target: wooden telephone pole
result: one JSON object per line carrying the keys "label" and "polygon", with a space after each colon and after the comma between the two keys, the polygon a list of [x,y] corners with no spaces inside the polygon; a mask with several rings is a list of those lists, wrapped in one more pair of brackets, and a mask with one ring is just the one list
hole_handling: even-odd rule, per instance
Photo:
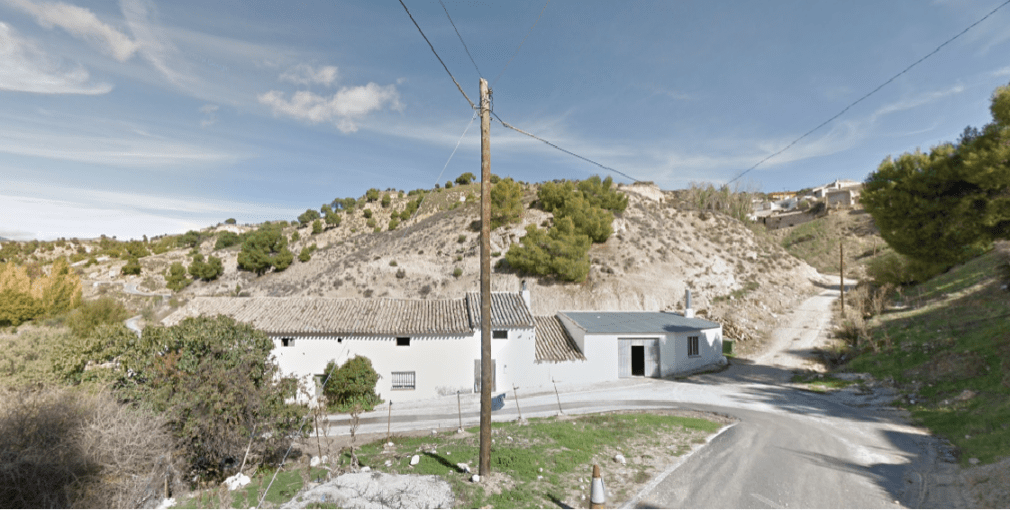
{"label": "wooden telephone pole", "polygon": [[479,475],[483,481],[490,472],[491,418],[491,386],[492,382],[491,349],[490,232],[490,101],[487,81],[481,77],[479,82],[480,98],[481,138],[481,223],[480,256],[481,333],[481,401],[479,460]]}
{"label": "wooden telephone pole", "polygon": [[840,302],[842,319],[844,320],[845,316],[845,294],[844,271],[844,251],[842,239],[839,239],[839,250],[840,272]]}

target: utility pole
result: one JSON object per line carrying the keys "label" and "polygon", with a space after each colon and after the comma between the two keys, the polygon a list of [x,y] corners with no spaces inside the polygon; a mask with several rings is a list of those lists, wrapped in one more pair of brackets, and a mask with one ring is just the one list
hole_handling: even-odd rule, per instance
{"label": "utility pole", "polygon": [[845,315],[845,294],[844,271],[844,251],[842,239],[840,237],[839,242],[839,250],[840,272],[840,292],[841,314],[844,321]]}
{"label": "utility pole", "polygon": [[481,335],[481,405],[479,459],[479,475],[483,481],[490,473],[491,419],[491,386],[492,382],[491,349],[490,232],[490,102],[488,85],[486,79],[480,78],[479,84],[480,96],[481,138],[481,226],[480,249]]}

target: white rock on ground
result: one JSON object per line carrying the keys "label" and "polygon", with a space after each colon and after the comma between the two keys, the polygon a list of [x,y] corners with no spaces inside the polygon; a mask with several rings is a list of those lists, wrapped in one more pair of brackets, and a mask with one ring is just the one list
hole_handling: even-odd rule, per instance
{"label": "white rock on ground", "polygon": [[419,464],[420,459],[419,455],[413,455],[410,460],[410,465],[413,466]]}
{"label": "white rock on ground", "polygon": [[345,474],[313,488],[301,491],[281,508],[303,508],[313,504],[324,503],[333,504],[340,508],[450,508],[454,502],[452,491],[448,483],[433,475],[395,475],[377,472]]}
{"label": "white rock on ground", "polygon": [[471,481],[474,483],[479,483],[480,479],[480,476],[477,474],[473,474],[471,478]]}
{"label": "white rock on ground", "polygon": [[313,456],[310,460],[310,467],[317,467],[320,463],[320,457],[318,456]]}
{"label": "white rock on ground", "polygon": [[468,464],[464,463],[457,463],[457,465],[456,465],[458,469],[465,473],[469,473],[472,471],[471,470]]}
{"label": "white rock on ground", "polygon": [[230,491],[233,491],[248,485],[251,481],[249,477],[241,473],[239,473],[229,478],[225,479],[224,484]]}
{"label": "white rock on ground", "polygon": [[623,465],[626,464],[626,458],[621,454],[616,454],[614,458],[615,462],[617,462]]}

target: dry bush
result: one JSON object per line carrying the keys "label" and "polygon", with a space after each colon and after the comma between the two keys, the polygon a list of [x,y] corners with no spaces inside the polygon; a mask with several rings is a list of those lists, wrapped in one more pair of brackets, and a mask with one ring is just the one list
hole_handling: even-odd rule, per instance
{"label": "dry bush", "polygon": [[7,508],[136,508],[165,495],[165,488],[177,472],[172,463],[172,439],[160,417],[116,402],[107,392],[91,393],[63,388],[24,390],[0,394],[0,499]]}

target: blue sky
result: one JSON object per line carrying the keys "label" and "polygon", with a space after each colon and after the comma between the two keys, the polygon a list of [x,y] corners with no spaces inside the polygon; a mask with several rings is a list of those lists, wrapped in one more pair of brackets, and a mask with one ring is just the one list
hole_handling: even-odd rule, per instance
{"label": "blue sky", "polygon": [[[338,197],[359,196],[368,188],[432,188],[473,114],[397,0],[313,1],[0,0],[0,236],[18,239],[116,235],[121,239],[181,232],[236,217],[240,223],[289,218]],[[574,2],[569,0],[491,2],[444,1],[483,76],[493,82],[494,110],[502,119],[581,155],[668,190],[685,187],[692,181],[722,184],[827,119],[998,6],[1003,0],[943,1],[763,1]],[[744,186],[764,191],[798,189],[842,178],[861,180],[886,156],[955,139],[965,126],[986,124],[991,91],[1010,79],[1010,5],[827,126],[743,177]],[[492,124],[492,172],[526,181],[584,177],[607,172],[496,124]],[[438,1],[404,1],[470,99],[476,100],[479,77]],[[479,174],[479,121],[474,121],[438,183],[468,171]],[[506,69],[502,70],[528,32],[529,36]]]}

